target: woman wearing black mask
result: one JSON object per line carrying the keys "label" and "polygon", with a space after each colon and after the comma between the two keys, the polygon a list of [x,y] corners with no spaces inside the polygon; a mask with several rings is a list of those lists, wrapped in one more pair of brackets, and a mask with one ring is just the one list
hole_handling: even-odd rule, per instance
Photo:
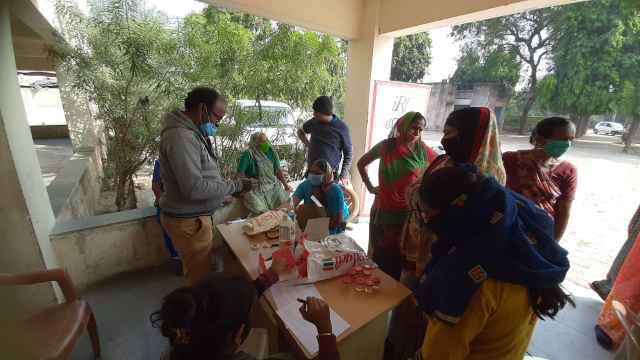
{"label": "woman wearing black mask", "polygon": [[429,317],[429,322],[421,351],[417,354],[416,359],[522,359],[528,345],[537,318],[554,318],[567,303],[573,304],[573,300],[559,287],[569,269],[568,253],[553,240],[553,220],[541,209],[524,197],[500,185],[494,178],[479,175],[472,165],[442,168],[424,178],[419,193],[424,208],[423,219],[439,238],[433,245],[432,258],[415,292],[420,307]]}
{"label": "woman wearing black mask", "polygon": [[[493,177],[503,186],[506,178],[502,164],[501,153],[496,120],[491,111],[485,107],[471,107],[452,112],[447,119],[443,130],[444,135],[441,141],[447,153],[440,156],[431,163],[425,172],[425,177],[442,168],[466,164],[471,164],[475,166],[480,174]],[[402,257],[402,264],[401,281],[406,284],[413,282],[422,276],[426,265],[431,257],[431,245],[436,236],[423,222],[420,214],[425,211],[421,207],[422,202],[419,195],[420,179],[408,187],[406,194],[410,212],[404,225],[400,240],[400,250]],[[401,307],[402,312],[392,318],[389,342],[393,347],[389,347],[387,351],[395,353],[398,358],[406,357],[406,354],[414,352],[421,342],[424,329],[417,325],[408,328],[407,324],[414,323],[421,314],[405,303]]]}
{"label": "woman wearing black mask", "polygon": [[[465,164],[471,164],[475,166],[480,174],[493,177],[503,186],[506,181],[505,170],[502,163],[501,152],[496,120],[491,111],[485,107],[471,107],[452,112],[447,118],[443,131],[444,135],[441,141],[446,153],[435,159],[424,173],[428,175],[443,167]],[[407,197],[411,212],[408,218],[401,240],[401,251],[404,259],[403,264],[403,272],[420,278],[423,269],[430,256],[429,251],[432,237],[419,218],[420,211],[418,189],[422,180],[418,180],[407,189]]]}

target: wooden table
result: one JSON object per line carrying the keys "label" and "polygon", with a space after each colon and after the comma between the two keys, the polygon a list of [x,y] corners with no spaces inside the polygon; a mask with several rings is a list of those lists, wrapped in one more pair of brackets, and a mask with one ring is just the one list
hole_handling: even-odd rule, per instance
{"label": "wooden table", "polygon": [[[338,337],[338,348],[343,359],[382,359],[385,339],[387,333],[388,313],[410,295],[410,291],[405,287],[381,271],[376,269],[374,274],[381,278],[380,290],[374,294],[364,294],[356,293],[351,286],[344,285],[339,277],[315,283],[316,288],[330,307],[349,323],[350,327]],[[222,224],[217,227],[231,251],[228,255],[224,267],[229,271],[242,273],[253,280],[259,275],[258,264],[258,251],[251,249],[251,243],[268,241],[264,235],[249,237],[243,233],[241,223]],[[303,346],[286,330],[275,312],[276,306],[268,291],[261,301],[267,316],[272,320],[279,329],[279,334],[284,335],[292,351],[297,357],[311,359],[310,354],[306,353]],[[271,328],[270,337],[274,333]]]}

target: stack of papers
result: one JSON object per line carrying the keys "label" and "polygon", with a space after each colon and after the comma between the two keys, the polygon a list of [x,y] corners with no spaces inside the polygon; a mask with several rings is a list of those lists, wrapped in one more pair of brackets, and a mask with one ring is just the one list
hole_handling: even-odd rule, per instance
{"label": "stack of papers", "polygon": [[[316,287],[313,284],[309,285],[295,285],[284,283],[279,283],[270,288],[271,293],[277,308],[276,312],[285,325],[291,333],[305,349],[308,354],[315,356],[319,350],[317,338],[317,331],[314,325],[302,318],[299,309],[302,305],[297,300],[298,298],[303,299],[310,297],[322,298]],[[349,324],[332,309],[330,309],[330,316],[332,324],[333,333],[337,337],[349,328]]]}

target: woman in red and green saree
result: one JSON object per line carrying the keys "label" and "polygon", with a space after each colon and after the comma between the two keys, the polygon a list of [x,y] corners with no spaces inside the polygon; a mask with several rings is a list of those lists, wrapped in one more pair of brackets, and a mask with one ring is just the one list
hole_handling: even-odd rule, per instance
{"label": "woman in red and green saree", "polygon": [[[421,140],[421,135],[426,125],[426,119],[418,112],[409,112],[396,121],[388,138],[373,146],[358,162],[357,166],[364,183],[370,193],[376,196],[370,213],[369,254],[383,271],[394,278],[399,280],[402,267],[402,259],[399,246],[399,239],[405,221],[409,212],[409,208],[405,196],[406,188],[417,180],[435,157],[435,152]],[[374,186],[371,182],[366,169],[369,164],[380,159],[378,174],[378,186]]]}

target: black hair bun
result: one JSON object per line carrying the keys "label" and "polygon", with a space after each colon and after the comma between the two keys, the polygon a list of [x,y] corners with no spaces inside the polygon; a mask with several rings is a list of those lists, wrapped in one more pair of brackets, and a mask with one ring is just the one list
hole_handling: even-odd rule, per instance
{"label": "black hair bun", "polygon": [[190,329],[196,318],[197,312],[197,301],[194,293],[191,287],[183,287],[173,291],[165,297],[160,310],[152,314],[152,322],[156,327],[160,327],[162,335],[171,339],[176,335],[176,329]]}

